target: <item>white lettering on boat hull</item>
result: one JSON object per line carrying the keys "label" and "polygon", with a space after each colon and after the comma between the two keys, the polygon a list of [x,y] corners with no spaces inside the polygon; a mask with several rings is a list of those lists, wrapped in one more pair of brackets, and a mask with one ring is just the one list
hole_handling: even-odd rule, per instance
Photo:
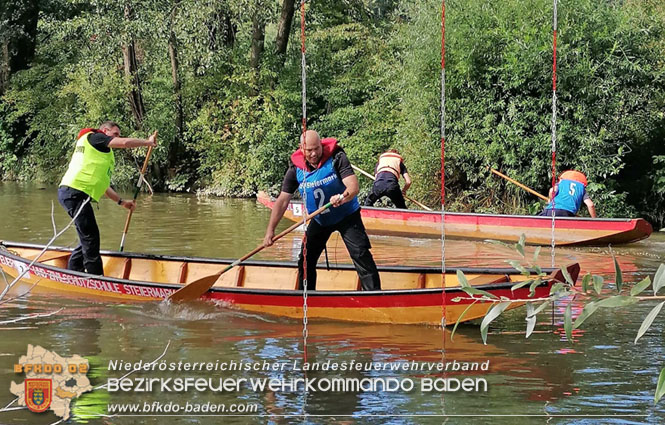
{"label": "white lettering on boat hull", "polygon": [[[91,278],[83,277],[48,269],[33,264],[23,278],[31,278],[30,271],[37,277],[60,283],[102,292],[137,296],[142,297],[163,299],[167,297],[176,290],[174,289],[149,286],[126,284]],[[0,264],[16,269],[20,274],[28,267],[25,263],[0,255]]]}

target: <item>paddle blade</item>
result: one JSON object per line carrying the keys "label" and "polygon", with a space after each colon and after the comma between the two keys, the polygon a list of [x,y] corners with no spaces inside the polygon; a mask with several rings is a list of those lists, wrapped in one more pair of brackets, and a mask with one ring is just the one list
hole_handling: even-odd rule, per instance
{"label": "paddle blade", "polygon": [[[168,297],[168,300],[176,302],[194,300],[200,297],[208,291],[222,274],[264,249],[266,245],[261,245],[256,248],[231,264],[219,273],[199,279],[188,284],[175,292]],[[273,238],[274,242],[299,227],[301,223],[296,223]],[[326,204],[307,217],[307,221],[318,215],[332,206],[332,201]]]}
{"label": "paddle blade", "polygon": [[199,298],[207,292],[215,283],[222,273],[222,272],[213,275],[207,276],[191,282],[170,295],[167,299],[172,302],[179,302],[195,300]]}

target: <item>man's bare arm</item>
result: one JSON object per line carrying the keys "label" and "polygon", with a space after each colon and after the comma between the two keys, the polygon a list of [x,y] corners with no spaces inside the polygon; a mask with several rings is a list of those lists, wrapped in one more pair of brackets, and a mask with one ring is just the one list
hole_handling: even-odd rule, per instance
{"label": "man's bare arm", "polygon": [[117,203],[123,207],[132,211],[135,209],[136,205],[135,201],[131,200],[125,200],[121,199],[117,193],[113,188],[109,187],[105,192],[106,197]]}
{"label": "man's bare arm", "polygon": [[342,182],[346,188],[343,193],[339,196],[335,196],[331,197],[331,201],[334,207],[337,207],[353,199],[359,192],[359,185],[357,177],[354,173],[342,179]]}
{"label": "man's bare arm", "polygon": [[403,175],[405,182],[405,184],[403,188],[402,189],[402,193],[405,194],[410,187],[412,183],[411,179],[408,173],[404,173]]}
{"label": "man's bare arm", "polygon": [[155,132],[147,139],[128,138],[116,137],[110,141],[108,146],[111,148],[133,148],[145,146],[150,146],[154,147],[157,145],[156,138],[157,132]]}
{"label": "man's bare arm", "polygon": [[585,205],[586,205],[590,215],[593,218],[597,218],[596,209],[595,211],[595,206],[592,200],[587,198],[587,199],[584,200]]}
{"label": "man's bare arm", "polygon": [[264,239],[264,246],[270,246],[273,244],[273,240],[275,229],[277,225],[283,216],[288,206],[291,199],[292,195],[286,192],[281,192],[274,204],[266,231]]}

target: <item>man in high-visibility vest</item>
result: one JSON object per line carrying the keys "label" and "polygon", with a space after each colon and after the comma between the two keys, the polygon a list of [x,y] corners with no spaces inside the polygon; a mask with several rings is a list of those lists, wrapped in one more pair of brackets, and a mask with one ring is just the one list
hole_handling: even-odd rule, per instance
{"label": "man in high-visibility vest", "polygon": [[[404,196],[411,184],[411,180],[402,158],[396,149],[391,149],[381,155],[375,169],[375,180],[371,191],[364,204],[366,206],[371,206],[383,196],[388,196],[394,204],[396,208],[407,209],[405,202]],[[405,184],[401,190],[398,181],[401,175],[404,177]]]}
{"label": "man in high-visibility vest", "polygon": [[110,186],[110,180],[115,164],[113,148],[133,148],[145,146],[156,146],[156,134],[151,135],[148,139],[121,138],[118,124],[107,120],[97,129],[87,128],[79,131],[74,152],[67,171],[63,177],[58,190],[58,200],[72,219],[81,210],[75,220],[75,224],[80,243],[73,251],[69,259],[68,269],[103,276],[103,267],[100,255],[100,235],[91,202],[98,202],[103,195],[125,208],[131,210],[135,209],[135,202],[131,200],[123,200]]}
{"label": "man in high-visibility vest", "polygon": [[555,187],[550,189],[549,197],[550,201],[539,215],[542,216],[551,216],[553,211],[555,216],[570,217],[575,217],[583,202],[586,206],[592,219],[597,217],[594,204],[586,192],[587,178],[583,173],[573,170],[569,170],[562,173]]}

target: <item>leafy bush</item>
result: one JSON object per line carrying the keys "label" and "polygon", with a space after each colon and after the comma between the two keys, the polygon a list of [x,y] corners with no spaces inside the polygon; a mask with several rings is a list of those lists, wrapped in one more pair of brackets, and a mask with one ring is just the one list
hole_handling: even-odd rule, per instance
{"label": "leafy bush", "polygon": [[[124,19],[124,2],[86,3],[67,0],[50,0],[40,15],[37,48],[31,68],[14,73],[0,102],[0,172],[3,178],[56,179],[64,171],[75,132],[109,118],[121,123],[123,134],[144,137],[153,129],[160,129],[160,145],[153,155],[152,177],[155,188],[180,191],[198,188],[224,196],[251,196],[257,189],[278,187],[301,130],[299,11],[295,13],[286,57],[279,57],[273,52],[280,1],[137,2],[132,20]],[[497,169],[544,194],[551,183],[552,5],[548,0],[448,1],[446,29],[446,205],[451,210],[504,213],[533,213],[541,208],[532,196],[490,174],[489,168]],[[557,171],[574,168],[588,174],[589,190],[601,216],[643,215],[665,226],[663,184],[665,81],[665,8],[657,1],[598,2],[591,0],[575,0],[559,6],[558,60]],[[429,205],[440,203],[440,0],[341,2],[326,0],[307,4],[307,125],[327,137],[337,137],[354,164],[371,171],[380,153],[391,147],[401,151],[414,181],[410,194]],[[139,123],[129,107],[128,96],[133,87],[123,70],[122,49],[130,39],[135,43],[145,114]],[[172,33],[178,53],[184,127],[181,135],[175,125],[177,99],[168,48]],[[248,66],[254,16],[266,22],[264,51],[258,70]],[[141,154],[121,152],[118,184],[129,184],[136,178],[130,167]],[[362,190],[367,192],[372,182],[361,177]]]}

